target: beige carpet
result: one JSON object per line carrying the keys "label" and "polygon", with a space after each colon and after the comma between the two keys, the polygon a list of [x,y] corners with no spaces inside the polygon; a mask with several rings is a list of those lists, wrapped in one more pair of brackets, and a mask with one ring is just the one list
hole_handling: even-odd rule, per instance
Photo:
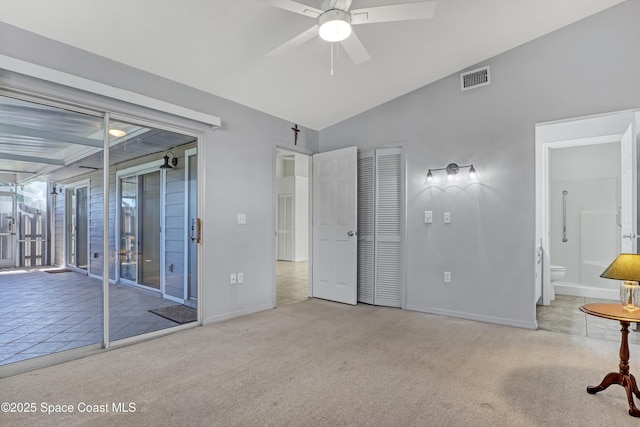
{"label": "beige carpet", "polygon": [[[623,388],[616,385],[594,396],[586,393],[585,386],[598,384],[605,374],[618,368],[618,343],[543,331],[532,331],[364,305],[354,307],[314,299],[218,324],[197,328],[67,363],[0,380],[0,402],[36,403],[37,413],[21,414],[0,413],[0,426],[64,425],[121,426],[477,426],[640,426],[640,419],[630,418]],[[42,414],[43,405],[73,405],[74,413]],[[631,372],[640,371],[640,346],[631,346]],[[108,407],[109,413],[79,412],[89,404],[99,410]],[[113,404],[125,407],[136,412],[114,413]]]}

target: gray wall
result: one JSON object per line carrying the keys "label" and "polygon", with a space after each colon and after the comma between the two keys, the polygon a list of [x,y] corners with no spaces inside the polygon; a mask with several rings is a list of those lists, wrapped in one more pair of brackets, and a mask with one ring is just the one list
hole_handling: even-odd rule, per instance
{"label": "gray wall", "polygon": [[[203,316],[207,322],[272,307],[274,284],[274,238],[275,210],[273,203],[274,158],[276,145],[293,149],[291,123],[265,114],[226,100],[126,66],[7,25],[0,22],[0,54],[6,55],[76,75],[217,116],[222,119],[222,127],[214,131],[204,125],[156,112],[22,77],[0,69],[0,86],[22,87],[92,105],[99,105],[140,117],[203,132],[204,138],[198,157],[205,169],[201,181],[205,193],[200,205],[203,223],[201,251]],[[314,152],[318,149],[318,133],[304,128],[299,135],[298,146]],[[229,274],[244,272],[244,284],[229,286]],[[237,225],[237,213],[246,213],[247,225]]]}
{"label": "gray wall", "polygon": [[[412,309],[526,327],[535,327],[534,274],[535,215],[534,123],[626,109],[640,106],[640,57],[638,53],[640,1],[632,0],[478,64],[491,66],[492,85],[460,92],[459,74],[453,75],[320,132],[320,151],[356,145],[360,148],[376,147],[399,141],[406,142],[407,174],[407,219],[408,239],[407,304]],[[426,169],[444,167],[451,162],[476,165],[481,183],[453,187],[427,188],[424,184]],[[423,210],[434,211],[434,224],[423,224]],[[441,215],[445,211],[452,212],[452,223],[444,226]],[[443,271],[452,271],[452,284],[443,283]]]}
{"label": "gray wall", "polygon": [[[640,60],[636,45],[640,37],[640,1],[633,0],[482,63],[491,65],[493,85],[462,93],[456,74],[318,133],[304,129],[298,144],[314,153],[355,144],[361,148],[385,146],[397,142],[405,143],[407,163],[407,213],[408,243],[407,300],[409,308],[526,327],[535,326],[535,306],[533,286],[534,232],[534,123],[636,107],[640,105]],[[189,121],[49,85],[28,82],[28,87],[89,103],[97,102],[128,113],[204,131],[204,143],[198,155],[204,166],[202,211],[203,221],[202,268],[204,280],[203,300],[205,319],[214,320],[270,307],[272,303],[274,257],[273,158],[275,145],[291,147],[291,123],[196,90],[0,23],[0,53],[219,116],[224,126],[213,132]],[[475,163],[482,183],[469,186],[426,189],[423,184],[426,169],[446,166],[450,162]],[[0,85],[23,85],[26,80],[0,70]],[[244,272],[245,284],[232,286],[227,283],[231,272]],[[422,223],[422,210],[434,210],[434,223],[428,226]],[[452,211],[453,223],[445,227],[441,220],[443,211]],[[247,226],[236,225],[236,213],[247,213]],[[452,271],[452,283],[445,285],[442,279],[443,271]]]}

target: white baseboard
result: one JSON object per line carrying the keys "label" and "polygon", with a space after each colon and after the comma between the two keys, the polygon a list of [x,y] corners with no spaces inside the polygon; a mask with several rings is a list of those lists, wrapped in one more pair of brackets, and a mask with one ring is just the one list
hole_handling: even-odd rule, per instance
{"label": "white baseboard", "polygon": [[536,330],[538,327],[537,321],[528,322],[512,319],[481,315],[429,307],[425,307],[409,305],[405,309],[420,312],[470,320],[502,325],[527,329]]}
{"label": "white baseboard", "polygon": [[203,325],[220,322],[223,321],[242,316],[259,312],[269,310],[275,308],[270,304],[266,304],[258,306],[252,307],[245,309],[227,313],[217,315],[204,318]]}

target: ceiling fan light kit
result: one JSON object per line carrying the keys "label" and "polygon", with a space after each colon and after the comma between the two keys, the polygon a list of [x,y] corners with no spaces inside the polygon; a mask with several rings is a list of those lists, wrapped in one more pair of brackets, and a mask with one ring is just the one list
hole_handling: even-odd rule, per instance
{"label": "ceiling fan light kit", "polygon": [[319,9],[291,0],[268,0],[272,6],[317,20],[316,24],[268,53],[272,57],[279,57],[300,46],[318,36],[324,40],[333,43],[339,42],[341,46],[352,60],[354,64],[358,65],[370,59],[368,52],[357,36],[356,32],[352,32],[352,26],[357,25],[411,20],[430,19],[435,15],[437,4],[436,0],[417,1],[408,3],[379,6],[350,10],[353,0],[325,0]]}
{"label": "ceiling fan light kit", "polygon": [[325,11],[319,18],[319,35],[323,40],[331,42],[339,42],[348,38],[351,34],[350,15],[344,11],[336,9]]}

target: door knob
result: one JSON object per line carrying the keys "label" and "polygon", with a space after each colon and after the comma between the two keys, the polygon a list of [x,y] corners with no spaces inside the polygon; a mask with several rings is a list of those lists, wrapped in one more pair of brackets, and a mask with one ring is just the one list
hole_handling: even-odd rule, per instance
{"label": "door knob", "polygon": [[351,237],[355,235],[355,232],[353,231],[348,231],[347,235],[348,233],[348,237],[349,236]]}

